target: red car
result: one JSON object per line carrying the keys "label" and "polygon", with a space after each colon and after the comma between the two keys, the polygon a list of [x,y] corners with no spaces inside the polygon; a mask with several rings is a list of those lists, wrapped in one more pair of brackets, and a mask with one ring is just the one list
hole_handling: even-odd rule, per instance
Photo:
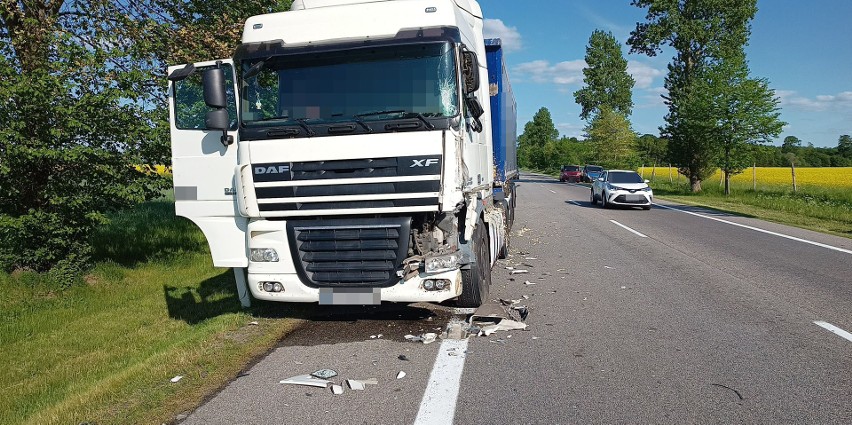
{"label": "red car", "polygon": [[580,166],[576,165],[563,165],[561,169],[560,178],[560,182],[581,182],[581,170]]}

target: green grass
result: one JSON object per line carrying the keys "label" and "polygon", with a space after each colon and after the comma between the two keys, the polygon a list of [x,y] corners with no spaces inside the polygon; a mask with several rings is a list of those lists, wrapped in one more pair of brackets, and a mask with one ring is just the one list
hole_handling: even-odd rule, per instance
{"label": "green grass", "polygon": [[717,182],[704,181],[702,185],[702,192],[695,194],[691,193],[683,178],[680,182],[669,183],[666,179],[657,179],[651,185],[657,197],[688,204],[702,206],[813,230],[852,238],[852,193],[848,189],[824,187],[806,187],[794,193],[791,189],[775,186],[759,186],[755,192],[750,184],[731,184],[731,195],[726,196]]}
{"label": "green grass", "polygon": [[[0,378],[0,423],[76,424],[81,423],[162,423],[198,405],[208,395],[228,382],[253,358],[267,351],[295,324],[294,320],[263,314],[258,310],[242,311],[238,302],[231,270],[213,268],[203,236],[190,222],[174,216],[172,202],[156,200],[117,217],[96,236],[97,265],[82,279],[86,282],[58,292],[37,273],[0,274],[0,363],[5,368]],[[168,381],[177,374],[185,377],[176,384]],[[259,326],[248,324],[257,319]]]}

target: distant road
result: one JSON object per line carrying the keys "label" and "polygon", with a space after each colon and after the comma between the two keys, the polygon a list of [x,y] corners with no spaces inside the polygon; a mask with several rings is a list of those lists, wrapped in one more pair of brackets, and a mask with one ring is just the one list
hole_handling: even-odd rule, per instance
{"label": "distant road", "polygon": [[[379,309],[320,310],[316,317],[185,421],[194,424],[232,423],[337,423],[356,424],[451,423],[464,424],[685,423],[852,423],[852,240],[664,202],[650,210],[604,209],[589,204],[589,189],[543,176],[522,175],[511,256],[495,265],[491,298],[520,299],[530,310],[528,331],[499,332],[487,337],[472,337],[460,347],[439,341],[429,345],[407,342],[402,336],[439,329],[459,313],[448,307],[424,305]],[[279,380],[325,367],[335,369],[345,378],[377,378],[380,384],[336,396],[324,389],[279,385]],[[526,269],[530,273],[510,275],[507,266]],[[395,379],[401,369],[407,376]]]}

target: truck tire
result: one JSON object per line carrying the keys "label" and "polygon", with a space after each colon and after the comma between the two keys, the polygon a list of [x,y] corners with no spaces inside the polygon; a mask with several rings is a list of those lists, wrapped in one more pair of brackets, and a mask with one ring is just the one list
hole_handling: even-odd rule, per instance
{"label": "truck tire", "polygon": [[483,222],[480,218],[476,224],[476,228],[472,237],[473,249],[475,256],[475,263],[468,269],[461,270],[462,284],[462,293],[459,297],[457,303],[459,307],[473,308],[481,306],[484,300],[487,299],[491,282],[491,272],[489,246],[487,232]]}

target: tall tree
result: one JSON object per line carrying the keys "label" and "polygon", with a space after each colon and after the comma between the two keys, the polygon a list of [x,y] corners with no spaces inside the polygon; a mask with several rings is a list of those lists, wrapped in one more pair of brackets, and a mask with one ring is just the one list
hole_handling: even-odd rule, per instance
{"label": "tall tree", "polygon": [[668,143],[666,139],[650,134],[644,134],[638,138],[636,147],[639,159],[645,164],[663,164],[668,153]]}
{"label": "tall tree", "polygon": [[841,135],[838,140],[837,152],[841,156],[848,159],[852,159],[852,138],[848,135]]}
{"label": "tall tree", "polygon": [[786,136],[783,141],[781,149],[783,153],[795,153],[800,147],[801,149],[802,141],[798,137],[790,135],[792,136]]}
{"label": "tall tree", "polygon": [[635,81],[627,72],[627,62],[623,55],[620,44],[610,32],[595,30],[590,37],[585,56],[587,67],[583,69],[585,86],[574,93],[575,100],[582,108],[580,117],[585,120],[600,112],[602,107],[606,107],[625,116],[631,115],[633,105],[632,91]]}
{"label": "tall tree", "polygon": [[636,135],[631,128],[630,123],[623,114],[612,110],[608,107],[604,106],[592,120],[586,128],[588,139],[595,148],[595,157],[597,162],[607,168],[634,168],[637,157],[636,152]]}
{"label": "tall tree", "polygon": [[768,143],[780,133],[785,123],[780,120],[779,101],[765,79],[750,78],[744,52],[740,55],[734,55],[713,65],[705,79],[700,82],[707,86],[702,91],[712,105],[711,116],[717,120],[716,127],[712,135],[718,142],[720,152],[718,164],[724,175],[725,186],[724,190],[726,195],[730,194],[730,178],[751,165],[753,146],[759,143]]}
{"label": "tall tree", "polygon": [[668,73],[664,84],[669,94],[664,98],[670,110],[665,118],[666,124],[661,130],[661,134],[668,139],[672,159],[682,173],[688,176],[693,192],[701,191],[701,181],[712,173],[718,155],[717,146],[712,136],[716,125],[708,114],[713,109],[699,87],[701,79],[707,76],[708,68],[718,63],[740,55],[750,35],[750,22],[757,11],[756,0],[633,0],[631,4],[641,8],[647,8],[646,22],[638,22],[628,41],[632,51],[655,56],[665,44],[675,49],[675,55],[668,67]]}
{"label": "tall tree", "polygon": [[557,139],[559,135],[557,130],[553,122],[550,112],[547,108],[542,107],[537,111],[532,120],[525,124],[524,131],[519,137],[519,142],[518,157],[520,166],[525,167],[530,167],[538,169],[547,169],[549,160],[552,156],[554,147],[553,144]]}

